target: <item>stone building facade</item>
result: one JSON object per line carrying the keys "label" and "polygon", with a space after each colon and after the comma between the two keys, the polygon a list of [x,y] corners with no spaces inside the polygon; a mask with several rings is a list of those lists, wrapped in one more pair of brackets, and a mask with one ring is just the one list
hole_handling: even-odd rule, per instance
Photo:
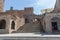
{"label": "stone building facade", "polygon": [[[10,8],[10,10],[6,10],[6,12],[4,12],[2,11],[4,6],[3,5],[1,10],[0,13],[0,33],[18,33],[19,31],[19,33],[23,32],[27,33],[30,32],[28,33],[33,32],[33,33],[36,32],[40,32],[51,33],[55,32],[53,33],[58,32],[60,31],[60,7],[59,3],[60,5],[60,0],[56,0],[56,3],[54,9],[52,11],[50,10],[51,11],[47,10],[49,12],[44,12],[44,14],[39,15],[35,15],[33,11],[34,11],[32,7],[23,8],[25,9],[23,10],[13,10],[13,7]],[[1,5],[0,3],[1,6],[3,4],[4,5],[4,0]],[[1,1],[2,1],[3,0],[1,0]]]}
{"label": "stone building facade", "polygon": [[43,30],[47,33],[59,33],[60,31],[60,7],[59,3],[60,5],[60,0],[56,0],[56,3],[54,9],[50,12],[45,12],[42,17]]}

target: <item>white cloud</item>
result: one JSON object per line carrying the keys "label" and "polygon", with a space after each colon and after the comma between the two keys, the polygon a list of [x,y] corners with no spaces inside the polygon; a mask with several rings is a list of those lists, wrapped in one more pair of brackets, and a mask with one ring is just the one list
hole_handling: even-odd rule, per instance
{"label": "white cloud", "polygon": [[53,8],[56,0],[36,0],[36,2],[32,4],[29,5],[32,6],[35,8],[35,13],[37,9],[39,15],[40,12],[41,14],[40,10],[48,8]]}
{"label": "white cloud", "polygon": [[48,8],[49,7],[53,7],[55,3],[55,0],[36,0],[38,1],[32,4],[33,5],[37,7],[43,6]]}

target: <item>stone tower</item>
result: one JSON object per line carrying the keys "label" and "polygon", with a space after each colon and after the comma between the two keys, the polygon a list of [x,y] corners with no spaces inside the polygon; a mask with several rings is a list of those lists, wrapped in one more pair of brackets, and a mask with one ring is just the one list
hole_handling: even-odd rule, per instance
{"label": "stone tower", "polygon": [[3,12],[4,8],[4,0],[0,0],[0,12]]}
{"label": "stone tower", "polygon": [[55,12],[60,12],[60,0],[56,0],[55,6],[54,9]]}

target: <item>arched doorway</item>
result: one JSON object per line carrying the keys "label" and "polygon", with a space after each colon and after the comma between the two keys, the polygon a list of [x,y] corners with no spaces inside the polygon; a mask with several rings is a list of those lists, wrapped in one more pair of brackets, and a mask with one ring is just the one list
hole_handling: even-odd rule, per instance
{"label": "arched doorway", "polygon": [[6,21],[5,20],[1,20],[0,23],[0,29],[5,29],[6,25]]}
{"label": "arched doorway", "polygon": [[56,17],[55,17],[51,19],[52,29],[52,31],[55,31],[60,30],[60,18]]}
{"label": "arched doorway", "polygon": [[15,22],[13,20],[11,24],[11,29],[15,29]]}
{"label": "arched doorway", "polygon": [[29,23],[29,21],[26,17],[25,19],[25,23]]}

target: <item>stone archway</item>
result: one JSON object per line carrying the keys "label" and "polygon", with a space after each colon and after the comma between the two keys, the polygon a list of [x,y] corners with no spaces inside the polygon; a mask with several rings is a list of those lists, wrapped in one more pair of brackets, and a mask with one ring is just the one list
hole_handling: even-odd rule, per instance
{"label": "stone archway", "polygon": [[6,22],[3,18],[0,22],[0,29],[5,29],[6,27]]}
{"label": "stone archway", "polygon": [[56,31],[60,30],[60,25],[59,21],[60,23],[60,18],[56,17],[55,17],[51,19],[52,29],[52,31]]}
{"label": "stone archway", "polygon": [[13,20],[11,24],[11,29],[15,29],[15,22]]}

